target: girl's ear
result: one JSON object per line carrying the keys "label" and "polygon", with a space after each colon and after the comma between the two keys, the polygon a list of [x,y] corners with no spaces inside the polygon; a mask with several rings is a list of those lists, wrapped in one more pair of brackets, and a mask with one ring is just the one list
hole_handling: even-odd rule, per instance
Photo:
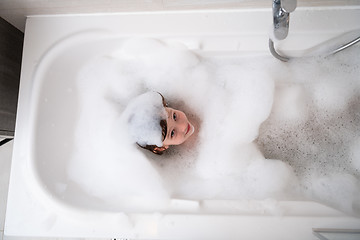
{"label": "girl's ear", "polygon": [[168,149],[169,146],[166,146],[166,145],[162,147],[154,147],[153,151],[156,155],[157,154],[161,155],[166,149]]}

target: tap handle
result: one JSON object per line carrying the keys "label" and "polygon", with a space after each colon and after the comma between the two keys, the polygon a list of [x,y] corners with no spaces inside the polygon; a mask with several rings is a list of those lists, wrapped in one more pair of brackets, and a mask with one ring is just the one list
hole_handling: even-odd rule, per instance
{"label": "tap handle", "polygon": [[296,9],[297,5],[297,0],[281,0],[281,6],[285,11],[289,13],[294,11]]}

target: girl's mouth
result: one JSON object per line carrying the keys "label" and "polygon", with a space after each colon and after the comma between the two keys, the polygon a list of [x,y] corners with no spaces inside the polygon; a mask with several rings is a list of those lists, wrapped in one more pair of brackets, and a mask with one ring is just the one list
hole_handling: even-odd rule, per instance
{"label": "girl's mouth", "polygon": [[190,124],[189,123],[185,134],[186,136],[190,130],[191,126],[190,128]]}

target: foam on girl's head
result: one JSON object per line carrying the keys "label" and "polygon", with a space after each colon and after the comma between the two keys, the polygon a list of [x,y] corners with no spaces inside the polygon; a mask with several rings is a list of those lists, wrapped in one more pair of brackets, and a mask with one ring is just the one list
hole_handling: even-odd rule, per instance
{"label": "foam on girl's head", "polygon": [[155,145],[159,147],[163,146],[162,128],[159,121],[167,119],[167,113],[163,105],[162,97],[159,93],[153,92],[147,92],[131,100],[122,115],[122,119],[126,125],[128,132],[134,142],[138,143],[141,146],[151,145]]}

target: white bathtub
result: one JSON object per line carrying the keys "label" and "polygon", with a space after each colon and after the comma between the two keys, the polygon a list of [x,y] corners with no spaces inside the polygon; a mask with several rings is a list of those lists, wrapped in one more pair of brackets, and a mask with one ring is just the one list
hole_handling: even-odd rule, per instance
{"label": "white bathtub", "polygon": [[[84,61],[91,55],[104,50],[101,41],[118,41],[133,36],[148,37],[185,44],[188,48],[207,54],[268,54],[268,38],[271,25],[271,9],[262,9],[180,12],[166,12],[98,15],[44,16],[32,16],[27,19],[16,130],[5,227],[5,235],[10,236],[138,238],[151,239],[216,239],[220,238],[271,239],[316,239],[312,234],[312,228],[360,229],[360,219],[318,203],[306,201],[204,200],[189,200],[173,199],[166,209],[121,211],[121,206],[116,208],[104,206],[95,199],[74,189],[70,198],[64,199],[58,194],[58,190],[67,180],[64,164],[69,160],[72,146],[71,136],[78,109],[72,105],[76,99],[76,93],[72,92],[73,86],[72,79],[66,76],[73,76],[79,67],[77,63]],[[305,50],[348,31],[359,29],[360,15],[360,7],[338,7],[336,8],[298,8],[291,16],[291,27],[288,39],[279,45],[287,54],[299,55]],[[65,64],[72,59],[72,65]],[[105,47],[111,48],[111,44]]]}

